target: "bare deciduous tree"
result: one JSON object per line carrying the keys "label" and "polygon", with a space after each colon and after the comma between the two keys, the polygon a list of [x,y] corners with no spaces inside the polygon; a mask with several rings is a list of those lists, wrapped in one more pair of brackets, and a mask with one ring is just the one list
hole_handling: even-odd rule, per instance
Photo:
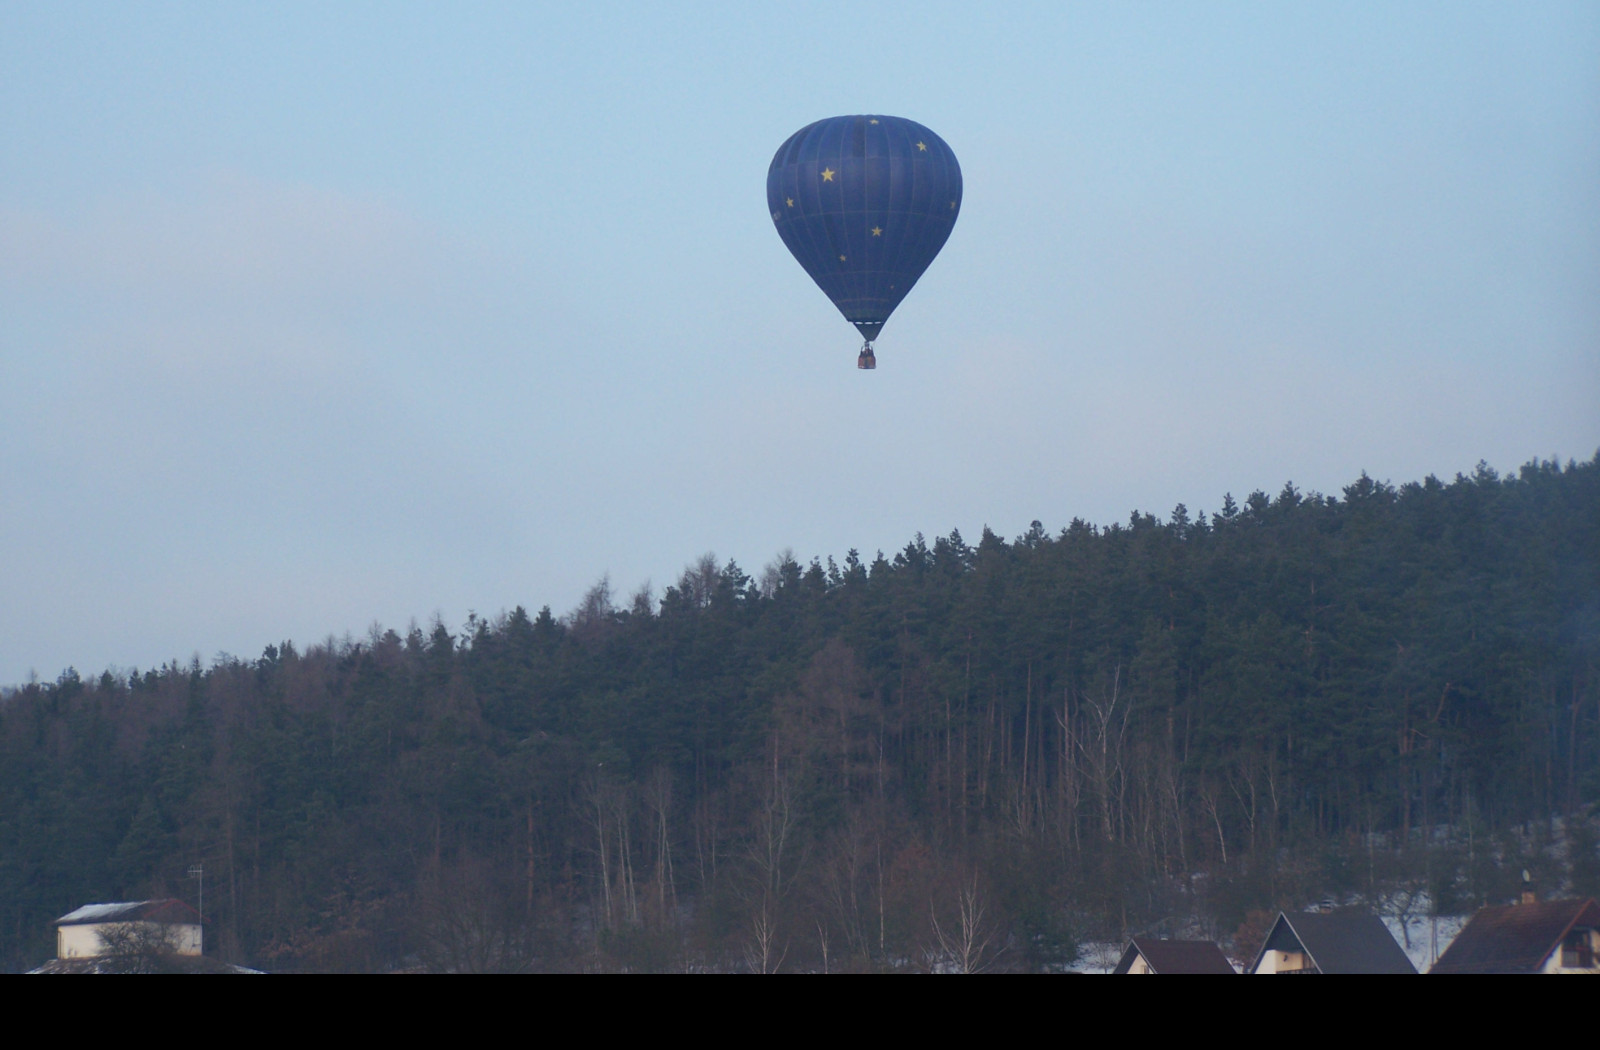
{"label": "bare deciduous tree", "polygon": [[701,609],[709,607],[719,584],[721,569],[714,553],[707,552],[685,569],[678,583],[678,590],[690,606]]}
{"label": "bare deciduous tree", "polygon": [[162,923],[140,921],[111,924],[99,932],[101,968],[114,973],[147,974],[185,972],[180,951],[178,931],[173,926]]}
{"label": "bare deciduous tree", "polygon": [[585,594],[578,606],[566,618],[567,624],[577,638],[591,639],[602,635],[612,626],[616,612],[610,578],[608,573],[600,578]]}
{"label": "bare deciduous tree", "polygon": [[535,966],[535,917],[520,903],[514,877],[501,877],[489,863],[466,856],[447,866],[417,901],[414,918],[416,935],[424,964],[435,973],[503,973],[526,972]]}
{"label": "bare deciduous tree", "polygon": [[975,876],[958,887],[956,914],[954,923],[940,923],[937,908],[930,906],[933,932],[937,946],[935,954],[935,969],[951,968],[958,973],[981,973],[992,964],[994,931],[986,919],[986,904]]}
{"label": "bare deciduous tree", "polygon": [[788,580],[798,578],[800,568],[790,547],[781,551],[763,568],[758,583],[759,591],[763,598],[772,598]]}
{"label": "bare deciduous tree", "polygon": [[776,919],[769,904],[764,901],[760,909],[751,918],[751,938],[744,947],[745,962],[753,972],[764,974],[776,973],[787,954],[787,944],[780,946],[777,941],[778,933]]}
{"label": "bare deciduous tree", "polygon": [[1123,762],[1123,750],[1132,704],[1121,703],[1120,689],[1121,669],[1119,664],[1113,674],[1108,696],[1103,689],[1097,697],[1084,694],[1082,705],[1088,709],[1089,732],[1079,736],[1078,743],[1087,763],[1101,812],[1103,834],[1107,842],[1118,840],[1122,814],[1121,803],[1126,784],[1126,772]]}

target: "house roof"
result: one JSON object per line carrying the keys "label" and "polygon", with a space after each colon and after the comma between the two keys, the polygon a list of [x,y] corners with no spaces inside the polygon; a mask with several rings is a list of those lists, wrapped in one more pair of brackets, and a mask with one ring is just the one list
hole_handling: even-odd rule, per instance
{"label": "house roof", "polygon": [[55,920],[54,925],[63,926],[116,922],[148,921],[175,924],[199,924],[200,918],[194,909],[181,900],[168,898],[155,900],[105,903],[85,905]]}
{"label": "house roof", "polygon": [[1127,973],[1135,958],[1142,955],[1153,973],[1204,974],[1235,974],[1235,970],[1215,943],[1204,941],[1181,941],[1134,937],[1113,973]]}
{"label": "house roof", "polygon": [[1600,906],[1594,899],[1553,901],[1481,908],[1470,920],[1431,968],[1429,973],[1536,973],[1574,926],[1600,927]]}
{"label": "house roof", "polygon": [[1281,913],[1248,971],[1254,973],[1267,950],[1303,950],[1320,973],[1327,974],[1416,974],[1416,969],[1380,919],[1374,915],[1356,910],[1345,910],[1326,913]]}
{"label": "house roof", "polygon": [[[209,974],[261,974],[266,972],[202,956],[179,956],[167,960],[164,965],[174,972]],[[103,958],[86,958],[52,959],[27,973],[32,974],[103,974],[123,972],[112,962]]]}

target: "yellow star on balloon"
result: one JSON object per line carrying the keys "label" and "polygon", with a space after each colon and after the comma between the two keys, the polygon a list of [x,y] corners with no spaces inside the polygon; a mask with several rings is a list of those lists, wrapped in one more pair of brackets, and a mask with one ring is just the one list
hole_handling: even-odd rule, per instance
{"label": "yellow star on balloon", "polygon": [[794,206],[794,202],[793,198],[786,198],[786,202],[787,206],[791,208]]}
{"label": "yellow star on balloon", "polygon": [[875,119],[869,119],[869,124],[874,125],[880,124],[878,120],[874,118]]}
{"label": "yellow star on balloon", "polygon": [[918,151],[926,151],[927,147],[925,143],[921,141],[916,143]]}
{"label": "yellow star on balloon", "polygon": [[883,230],[879,227],[875,226],[870,231],[874,237],[881,236]]}
{"label": "yellow star on balloon", "polygon": [[832,182],[836,172],[829,168],[825,168],[821,173],[822,180],[826,182]]}
{"label": "yellow star on balloon", "polygon": [[840,262],[841,261],[846,261],[846,256],[841,254],[839,257]]}

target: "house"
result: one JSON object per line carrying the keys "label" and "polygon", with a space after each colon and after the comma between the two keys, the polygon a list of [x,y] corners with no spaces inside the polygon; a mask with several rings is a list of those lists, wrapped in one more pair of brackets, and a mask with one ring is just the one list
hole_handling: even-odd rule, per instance
{"label": "house", "polygon": [[1235,974],[1235,971],[1218,946],[1212,942],[1167,940],[1134,937],[1114,970],[1115,974],[1171,973],[1182,974]]}
{"label": "house", "polygon": [[1320,913],[1280,913],[1247,973],[1310,974],[1416,974],[1416,969],[1378,916],[1354,910]]}
{"label": "house", "polygon": [[1600,973],[1600,905],[1593,899],[1518,903],[1506,906],[1485,907],[1477,911],[1431,968],[1429,973]]}
{"label": "house", "polygon": [[202,956],[202,927],[197,912],[182,900],[170,899],[85,905],[55,920],[57,931],[57,958],[61,960],[98,958],[106,954],[105,940],[124,932],[159,940],[170,954],[180,956]]}

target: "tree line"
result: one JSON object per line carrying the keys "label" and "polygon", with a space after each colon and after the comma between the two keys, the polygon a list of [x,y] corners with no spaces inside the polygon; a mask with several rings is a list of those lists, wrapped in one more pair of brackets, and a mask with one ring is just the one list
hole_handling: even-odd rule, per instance
{"label": "tree line", "polygon": [[756,576],[706,555],[661,592],[618,598],[604,579],[565,617],[544,609],[318,643],[268,645],[261,656],[29,683],[0,700],[0,956],[15,971],[52,955],[50,919],[88,901],[195,895],[188,868],[204,864],[209,952],[264,969],[348,970],[749,969],[755,970],[1042,969],[1069,965],[1083,940],[1154,931],[1231,938],[1267,909],[1335,896],[1446,913],[1509,897],[1524,867],[1551,889],[1600,892],[1593,822],[1600,797],[1600,458],[1393,486],[1362,475],[1336,498],[1286,487],[1192,517],[1185,507],[1102,527],[1076,520],[1052,534],[1038,522],[1017,538],[917,537],[891,556],[800,561],[782,554]]}

